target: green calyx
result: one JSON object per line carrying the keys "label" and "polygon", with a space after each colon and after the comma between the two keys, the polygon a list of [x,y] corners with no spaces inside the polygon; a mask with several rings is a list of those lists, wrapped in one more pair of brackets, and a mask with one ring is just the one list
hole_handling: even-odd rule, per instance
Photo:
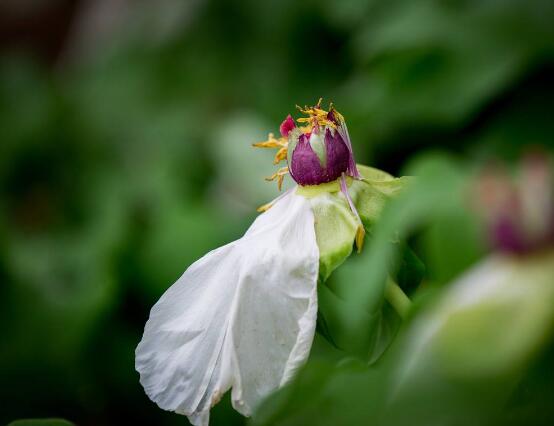
{"label": "green calyx", "polygon": [[[317,244],[320,252],[320,258],[319,277],[322,282],[326,281],[332,272],[352,253],[358,222],[351,210],[346,199],[340,190],[340,180],[314,186],[299,186],[296,193],[310,200],[314,215]],[[358,164],[358,169],[362,177],[361,181],[347,177],[347,183],[349,192],[366,230],[370,232],[373,225],[378,218],[387,200],[403,188],[409,179],[405,177],[395,178],[383,171]]]}

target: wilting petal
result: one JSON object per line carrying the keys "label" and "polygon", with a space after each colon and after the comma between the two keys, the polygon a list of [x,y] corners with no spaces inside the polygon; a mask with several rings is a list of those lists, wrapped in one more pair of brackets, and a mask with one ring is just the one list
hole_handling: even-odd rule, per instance
{"label": "wilting petal", "polygon": [[355,178],[359,178],[362,176],[358,170],[357,165],[355,160],[352,146],[348,131],[346,124],[344,120],[340,120],[339,124],[337,127],[338,132],[345,143],[348,149],[349,153],[349,158],[348,165],[347,174]]}
{"label": "wilting petal", "polygon": [[187,415],[194,425],[207,425],[209,417],[209,410],[231,386],[233,407],[245,415],[249,415],[260,399],[286,382],[308,356],[314,334],[317,312],[316,286],[318,271],[319,253],[316,243],[313,214],[308,200],[291,192],[275,203],[271,209],[258,217],[243,238],[211,252],[188,268],[178,281],[168,289],[151,311],[142,340],[136,349],[136,367],[147,395],[162,408]]}

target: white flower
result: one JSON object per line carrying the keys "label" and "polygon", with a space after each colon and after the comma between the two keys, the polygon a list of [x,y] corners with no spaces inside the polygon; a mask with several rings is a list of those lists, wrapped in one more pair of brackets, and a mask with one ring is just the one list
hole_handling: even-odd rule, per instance
{"label": "white flower", "polygon": [[[193,424],[206,426],[209,421],[209,410],[232,387],[232,404],[241,414],[249,416],[263,398],[287,382],[308,357],[315,330],[317,314],[317,283],[322,282],[351,254],[361,221],[368,227],[376,220],[387,198],[397,193],[406,181],[368,167],[358,165],[363,179],[341,178],[334,182],[310,187],[295,187],[265,207],[267,211],[259,216],[241,239],[212,251],[189,267],[176,283],[168,289],[152,309],[141,341],[136,350],[136,367],[146,394],[162,408],[186,415]],[[351,210],[355,203],[357,212]]]}
{"label": "white flower", "polygon": [[[208,425],[210,409],[230,388],[233,408],[248,417],[264,397],[287,382],[308,357],[316,326],[317,312],[317,283],[325,281],[334,269],[350,255],[354,241],[361,250],[366,229],[377,219],[386,199],[400,190],[405,182],[378,170],[355,164],[344,119],[334,108],[327,112],[318,107],[302,110],[310,114],[311,130],[330,135],[326,141],[325,170],[321,169],[320,160],[309,150],[299,151],[296,173],[306,177],[316,168],[319,174],[318,185],[295,187],[261,209],[267,211],[260,215],[242,238],[211,252],[188,268],[178,281],[166,292],[152,309],[141,341],[136,350],[136,367],[147,395],[162,408],[186,415],[194,425]],[[275,162],[287,159],[288,143],[285,137],[276,140],[271,134],[268,140],[255,146],[279,148]],[[297,126],[289,116],[281,127],[282,134]],[[277,179],[280,187],[286,171],[281,170],[269,179]]]}
{"label": "white flower", "polygon": [[142,340],[136,350],[136,366],[142,384],[149,397],[164,409],[187,415],[194,425],[208,425],[209,410],[228,389],[232,388],[232,404],[237,411],[248,416],[259,401],[287,381],[308,356],[315,329],[317,313],[317,287],[319,255],[314,226],[314,215],[307,199],[289,190],[266,212],[260,215],[242,238],[209,253],[189,267],[177,282],[167,290],[151,311]]}

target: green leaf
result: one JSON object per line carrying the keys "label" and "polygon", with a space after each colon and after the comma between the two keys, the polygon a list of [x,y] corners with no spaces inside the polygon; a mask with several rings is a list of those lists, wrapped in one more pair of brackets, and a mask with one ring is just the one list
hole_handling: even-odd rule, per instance
{"label": "green leaf", "polygon": [[[364,28],[353,41],[360,61],[367,65],[368,71],[353,82],[348,93],[352,109],[362,111],[365,117],[377,117],[366,125],[382,134],[395,131],[408,126],[457,125],[464,122],[484,104],[519,79],[531,63],[547,61],[546,51],[552,51],[552,29],[548,18],[553,12],[551,3],[539,0],[499,2],[492,1],[472,2],[445,2],[438,0],[415,2],[401,0],[382,4],[373,11]],[[397,143],[406,143],[407,139],[402,137]]]}
{"label": "green leaf", "polygon": [[[301,426],[311,424],[322,426],[342,424],[348,425],[365,424],[364,419],[376,419],[381,407],[384,403],[383,395],[380,391],[380,378],[376,371],[367,368],[367,366],[354,359],[343,359],[338,365],[323,361],[311,361],[297,376],[294,381],[270,396],[258,407],[253,417],[253,425],[274,425]],[[357,406],[357,410],[351,410],[344,407]]]}
{"label": "green leaf", "polygon": [[[380,321],[379,309],[376,309],[372,312],[363,311],[354,303],[343,299],[336,294],[327,285],[320,285],[318,288],[318,313],[320,328],[327,340],[338,348],[350,354],[356,355],[362,359],[366,359],[367,355],[376,326]],[[381,301],[384,296],[380,295]]]}

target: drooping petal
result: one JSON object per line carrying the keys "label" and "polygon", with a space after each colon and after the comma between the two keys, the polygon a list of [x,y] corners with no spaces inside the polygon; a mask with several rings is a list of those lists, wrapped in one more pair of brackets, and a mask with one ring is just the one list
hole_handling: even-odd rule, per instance
{"label": "drooping petal", "polygon": [[344,141],[348,149],[349,153],[349,157],[347,173],[348,175],[357,179],[362,177],[357,167],[350,138],[346,124],[344,120],[340,120],[339,124],[337,127],[338,132]]}
{"label": "drooping petal", "polygon": [[152,309],[141,341],[136,350],[136,367],[147,395],[162,408],[186,414],[194,425],[208,425],[209,410],[231,386],[233,407],[245,415],[250,415],[259,400],[286,382],[306,359],[309,353],[315,329],[317,310],[316,288],[319,257],[314,228],[314,218],[309,202],[292,191],[275,203],[271,209],[259,216],[242,238],[211,252],[189,267],[177,282],[169,288]]}

